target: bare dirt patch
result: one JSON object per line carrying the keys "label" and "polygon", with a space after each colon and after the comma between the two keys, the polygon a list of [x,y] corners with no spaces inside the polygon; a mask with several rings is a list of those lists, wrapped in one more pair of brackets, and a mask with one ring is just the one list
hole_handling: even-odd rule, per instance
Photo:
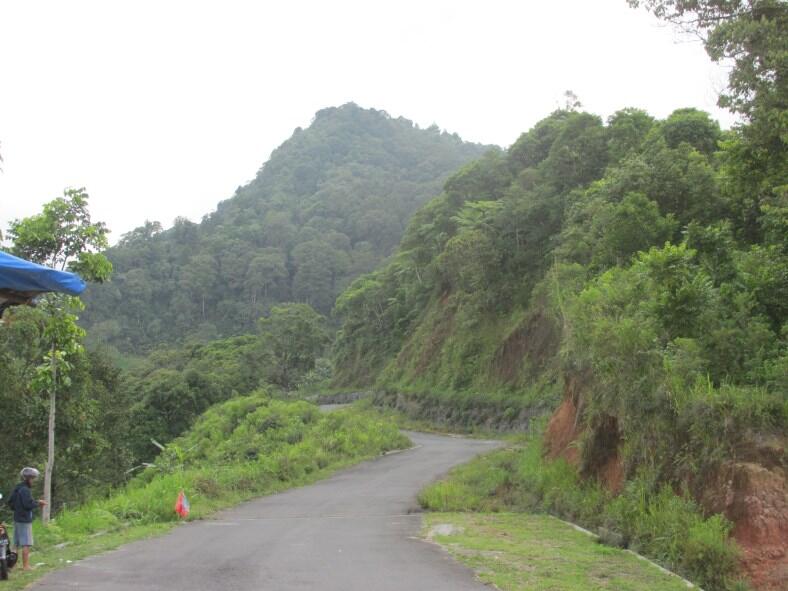
{"label": "bare dirt patch", "polygon": [[[765,591],[788,591],[788,480],[785,464],[785,442],[783,438],[771,437],[766,440],[754,442],[741,451],[741,459],[723,465],[714,481],[705,483],[699,501],[707,513],[722,513],[735,525],[732,534],[742,551],[742,569],[755,588]],[[586,383],[580,375],[567,379],[564,400],[550,419],[544,438],[545,456],[551,459],[563,458],[579,470],[588,464],[582,472],[585,477],[596,477],[614,494],[620,493],[624,484],[625,472],[620,452],[616,420],[612,417],[609,426],[597,425],[598,434],[590,438],[590,444],[600,449],[590,451],[597,459],[591,462],[581,457],[577,443],[586,429],[580,417],[581,393]]]}
{"label": "bare dirt patch", "polygon": [[577,408],[571,396],[566,397],[550,419],[544,438],[545,454],[550,459],[563,458],[576,467],[579,463],[579,456],[578,449],[574,444],[581,432],[577,420]]}
{"label": "bare dirt patch", "polygon": [[724,513],[734,524],[733,536],[742,550],[742,566],[755,587],[762,590],[775,591],[788,589],[788,489],[785,470],[778,466],[769,467],[753,462],[731,462],[723,466],[716,481],[709,486],[702,500],[705,508],[710,511]]}

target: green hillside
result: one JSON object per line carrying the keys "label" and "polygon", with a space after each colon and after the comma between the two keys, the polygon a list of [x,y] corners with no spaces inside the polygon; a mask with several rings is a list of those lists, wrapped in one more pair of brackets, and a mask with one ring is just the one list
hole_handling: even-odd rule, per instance
{"label": "green hillside", "polygon": [[188,335],[202,340],[248,332],[274,302],[304,301],[324,313],[330,312],[337,294],[357,275],[373,270],[396,246],[412,213],[436,192],[450,172],[484,152],[482,146],[463,142],[457,135],[440,131],[436,126],[421,130],[409,120],[351,104],[319,111],[307,129],[296,129],[292,137],[274,151],[255,177],[198,224],[179,217],[172,228],[163,232],[160,224],[153,221],[123,236],[107,253],[116,270],[111,283],[90,289],[83,321],[93,343],[109,344],[121,350],[138,352],[163,341],[174,342]]}
{"label": "green hillside", "polygon": [[[659,16],[697,30],[713,59],[731,58],[731,84],[719,102],[741,115],[743,123],[726,132],[704,112],[685,107],[660,120],[639,109],[622,109],[605,120],[571,106],[556,111],[527,131],[506,151],[492,150],[448,179],[442,193],[413,216],[396,255],[380,269],[356,280],[338,299],[335,313],[343,320],[335,346],[336,386],[375,388],[378,401],[418,417],[460,427],[534,428],[534,417],[552,417],[544,433],[545,456],[568,462],[587,484],[556,498],[574,485],[564,478],[540,494],[519,483],[505,485],[493,495],[548,495],[541,507],[582,521],[597,482],[608,494],[630,491],[616,507],[633,502],[612,524],[631,524],[639,519],[652,537],[681,539],[659,504],[677,492],[693,511],[727,516],[718,530],[741,543],[744,570],[763,588],[772,588],[784,566],[785,510],[788,416],[788,165],[784,34],[778,33],[788,20],[785,3],[762,2],[754,6],[645,2]],[[725,567],[708,554],[693,575],[715,589],[735,588],[736,560],[728,558]],[[587,515],[601,516],[609,498],[604,496]],[[687,557],[675,547],[675,564]]]}
{"label": "green hillside", "polygon": [[[708,376],[711,385],[748,385],[775,388],[784,363],[781,332],[786,313],[784,193],[773,186],[761,192],[755,205],[739,172],[746,141],[741,132],[723,132],[704,112],[682,108],[661,122],[636,109],[625,109],[604,121],[589,113],[557,111],[523,135],[507,152],[493,151],[448,179],[443,193],[415,215],[393,260],[379,271],[356,280],[340,298],[336,307],[344,322],[336,347],[340,383],[390,386],[413,390],[466,391],[501,390],[521,394],[523,388],[550,387],[561,375],[593,370],[595,346],[601,355],[628,357],[627,346],[646,345],[659,357],[679,356],[688,385],[698,376]],[[633,325],[633,340],[612,351],[626,317]],[[637,358],[619,368],[637,374],[647,360]]]}
{"label": "green hillside", "polygon": [[[654,538],[666,537],[672,517],[661,514],[665,494],[681,491],[701,506],[693,512],[725,513],[739,529],[721,524],[708,540],[711,545],[738,531],[755,577],[773,578],[780,567],[773,531],[785,531],[785,434],[788,430],[786,303],[788,299],[788,254],[785,188],[766,185],[770,178],[785,183],[785,169],[741,172],[748,141],[741,131],[723,133],[705,113],[685,108],[660,121],[634,109],[616,113],[607,123],[588,113],[557,111],[521,137],[507,152],[492,152],[449,179],[443,193],[414,216],[397,255],[382,269],[355,281],[339,299],[336,311],[344,320],[335,346],[338,386],[376,388],[378,401],[419,417],[459,427],[533,428],[533,419],[555,413],[545,434],[546,454],[569,461],[580,475],[616,493],[627,488],[631,512],[617,517],[616,526],[642,518]],[[738,566],[728,549],[686,568],[697,581],[717,581],[706,589],[731,589]],[[600,515],[609,498],[585,489],[538,506],[574,519]],[[682,543],[665,563],[679,565],[690,548]],[[753,204],[749,175],[757,175],[762,192]],[[572,481],[551,482],[550,499]],[[535,495],[503,485],[504,494]],[[586,514],[591,497],[600,501]]]}

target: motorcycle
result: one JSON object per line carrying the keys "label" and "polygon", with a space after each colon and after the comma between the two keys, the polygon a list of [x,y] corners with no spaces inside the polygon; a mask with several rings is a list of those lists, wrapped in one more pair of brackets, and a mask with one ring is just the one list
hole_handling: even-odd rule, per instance
{"label": "motorcycle", "polygon": [[[10,569],[13,568],[17,561],[17,553],[10,550],[10,541],[5,524],[0,521],[0,580],[8,580]],[[3,497],[2,493],[0,493],[0,502]]]}

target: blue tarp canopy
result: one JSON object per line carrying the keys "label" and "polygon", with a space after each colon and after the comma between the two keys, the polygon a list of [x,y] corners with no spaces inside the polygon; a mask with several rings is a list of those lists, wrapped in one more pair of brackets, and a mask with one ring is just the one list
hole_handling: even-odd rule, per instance
{"label": "blue tarp canopy", "polygon": [[16,257],[0,250],[0,295],[15,296],[29,299],[45,292],[60,292],[72,295],[80,295],[85,289],[87,284],[76,274],[51,268]]}

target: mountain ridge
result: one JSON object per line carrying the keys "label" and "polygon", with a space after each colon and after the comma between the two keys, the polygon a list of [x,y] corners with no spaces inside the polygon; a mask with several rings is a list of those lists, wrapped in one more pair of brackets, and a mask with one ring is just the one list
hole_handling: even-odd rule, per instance
{"label": "mountain ridge", "polygon": [[238,188],[232,197],[222,201],[197,224],[180,217],[165,231],[158,222],[150,222],[125,234],[107,253],[117,272],[112,283],[90,289],[83,321],[90,328],[91,342],[127,351],[141,352],[161,342],[173,342],[186,337],[203,340],[251,331],[256,320],[274,303],[286,301],[306,302],[325,314],[331,310],[336,296],[353,277],[371,270],[393,251],[413,211],[439,191],[443,180],[456,168],[487,150],[487,146],[463,142],[458,135],[440,131],[435,125],[423,130],[409,120],[351,103],[318,111],[308,128],[296,128],[292,136],[275,149],[250,182]]}

